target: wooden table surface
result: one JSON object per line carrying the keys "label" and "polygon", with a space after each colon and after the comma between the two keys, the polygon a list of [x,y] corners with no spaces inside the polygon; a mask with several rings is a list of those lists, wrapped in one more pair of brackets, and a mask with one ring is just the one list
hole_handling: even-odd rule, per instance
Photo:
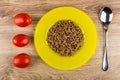
{"label": "wooden table surface", "polygon": [[[120,0],[0,0],[0,80],[120,80],[120,42],[120,15]],[[65,5],[76,7],[82,10],[83,10],[91,17],[95,24],[98,32],[98,36],[99,40],[97,48],[95,54],[90,61],[85,64],[85,65],[78,69],[69,71],[62,71],[51,68],[40,59],[35,50],[33,42],[33,36],[35,28],[36,25],[38,21],[45,13],[54,8],[61,6],[67,6]],[[113,20],[109,27],[109,70],[106,72],[102,71],[101,68],[103,52],[103,41],[104,43],[103,36],[103,29],[98,16],[99,9],[104,6],[108,6],[112,8],[113,12]],[[12,58],[17,54],[21,53],[23,52],[27,53],[31,55],[32,61],[31,65],[28,67],[23,69],[15,68],[12,64]],[[22,12],[27,13],[32,17],[33,21],[31,25],[26,28],[20,28],[16,26],[13,22],[13,17],[17,14]],[[12,44],[11,40],[14,35],[19,33],[23,33],[28,35],[32,38],[30,44],[25,47],[21,48],[16,47]]]}

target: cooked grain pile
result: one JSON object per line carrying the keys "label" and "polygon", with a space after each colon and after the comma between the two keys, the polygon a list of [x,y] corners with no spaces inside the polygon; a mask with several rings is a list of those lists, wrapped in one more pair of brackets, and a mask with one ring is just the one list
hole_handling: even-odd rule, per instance
{"label": "cooked grain pile", "polygon": [[49,46],[55,51],[59,54],[65,56],[70,56],[74,54],[82,45],[84,40],[84,36],[81,30],[78,25],[76,25],[73,21],[69,20],[63,20],[59,21],[52,26],[49,30],[47,36],[47,41]]}

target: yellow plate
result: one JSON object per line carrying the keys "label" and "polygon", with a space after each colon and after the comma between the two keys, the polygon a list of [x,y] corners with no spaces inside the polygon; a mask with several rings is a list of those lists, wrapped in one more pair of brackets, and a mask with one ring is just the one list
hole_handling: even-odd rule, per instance
{"label": "yellow plate", "polygon": [[[34,36],[35,47],[39,55],[42,59],[44,61],[50,66],[57,69],[64,70],[71,70],[77,68],[78,68],[84,64],[91,58],[94,53],[96,49],[97,41],[97,32],[94,24],[88,15],[82,11],[73,7],[59,7],[50,11],[42,17],[40,21],[38,23],[36,27],[35,33]],[[85,38],[83,46],[72,56],[68,57],[65,57],[61,56],[57,53],[52,50],[48,45],[46,40],[47,36],[47,33],[50,27],[56,23],[57,21],[62,20],[66,20],[69,19],[73,21],[78,25],[79,25],[82,30],[83,30]]]}

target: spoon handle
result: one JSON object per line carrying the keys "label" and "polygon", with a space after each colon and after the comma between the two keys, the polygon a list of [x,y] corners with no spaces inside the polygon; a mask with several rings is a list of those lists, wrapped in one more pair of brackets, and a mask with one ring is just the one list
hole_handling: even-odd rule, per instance
{"label": "spoon handle", "polygon": [[108,55],[107,57],[108,51],[108,30],[105,30],[105,45],[103,58],[103,66],[102,67],[103,71],[107,71],[108,69]]}

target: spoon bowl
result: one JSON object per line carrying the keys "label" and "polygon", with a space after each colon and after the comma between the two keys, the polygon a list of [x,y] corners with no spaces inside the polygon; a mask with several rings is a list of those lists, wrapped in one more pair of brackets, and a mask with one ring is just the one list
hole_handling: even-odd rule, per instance
{"label": "spoon bowl", "polygon": [[109,7],[103,7],[100,12],[100,20],[102,23],[104,28],[105,27],[109,27],[107,26],[111,23],[112,19],[113,16],[112,11]]}

